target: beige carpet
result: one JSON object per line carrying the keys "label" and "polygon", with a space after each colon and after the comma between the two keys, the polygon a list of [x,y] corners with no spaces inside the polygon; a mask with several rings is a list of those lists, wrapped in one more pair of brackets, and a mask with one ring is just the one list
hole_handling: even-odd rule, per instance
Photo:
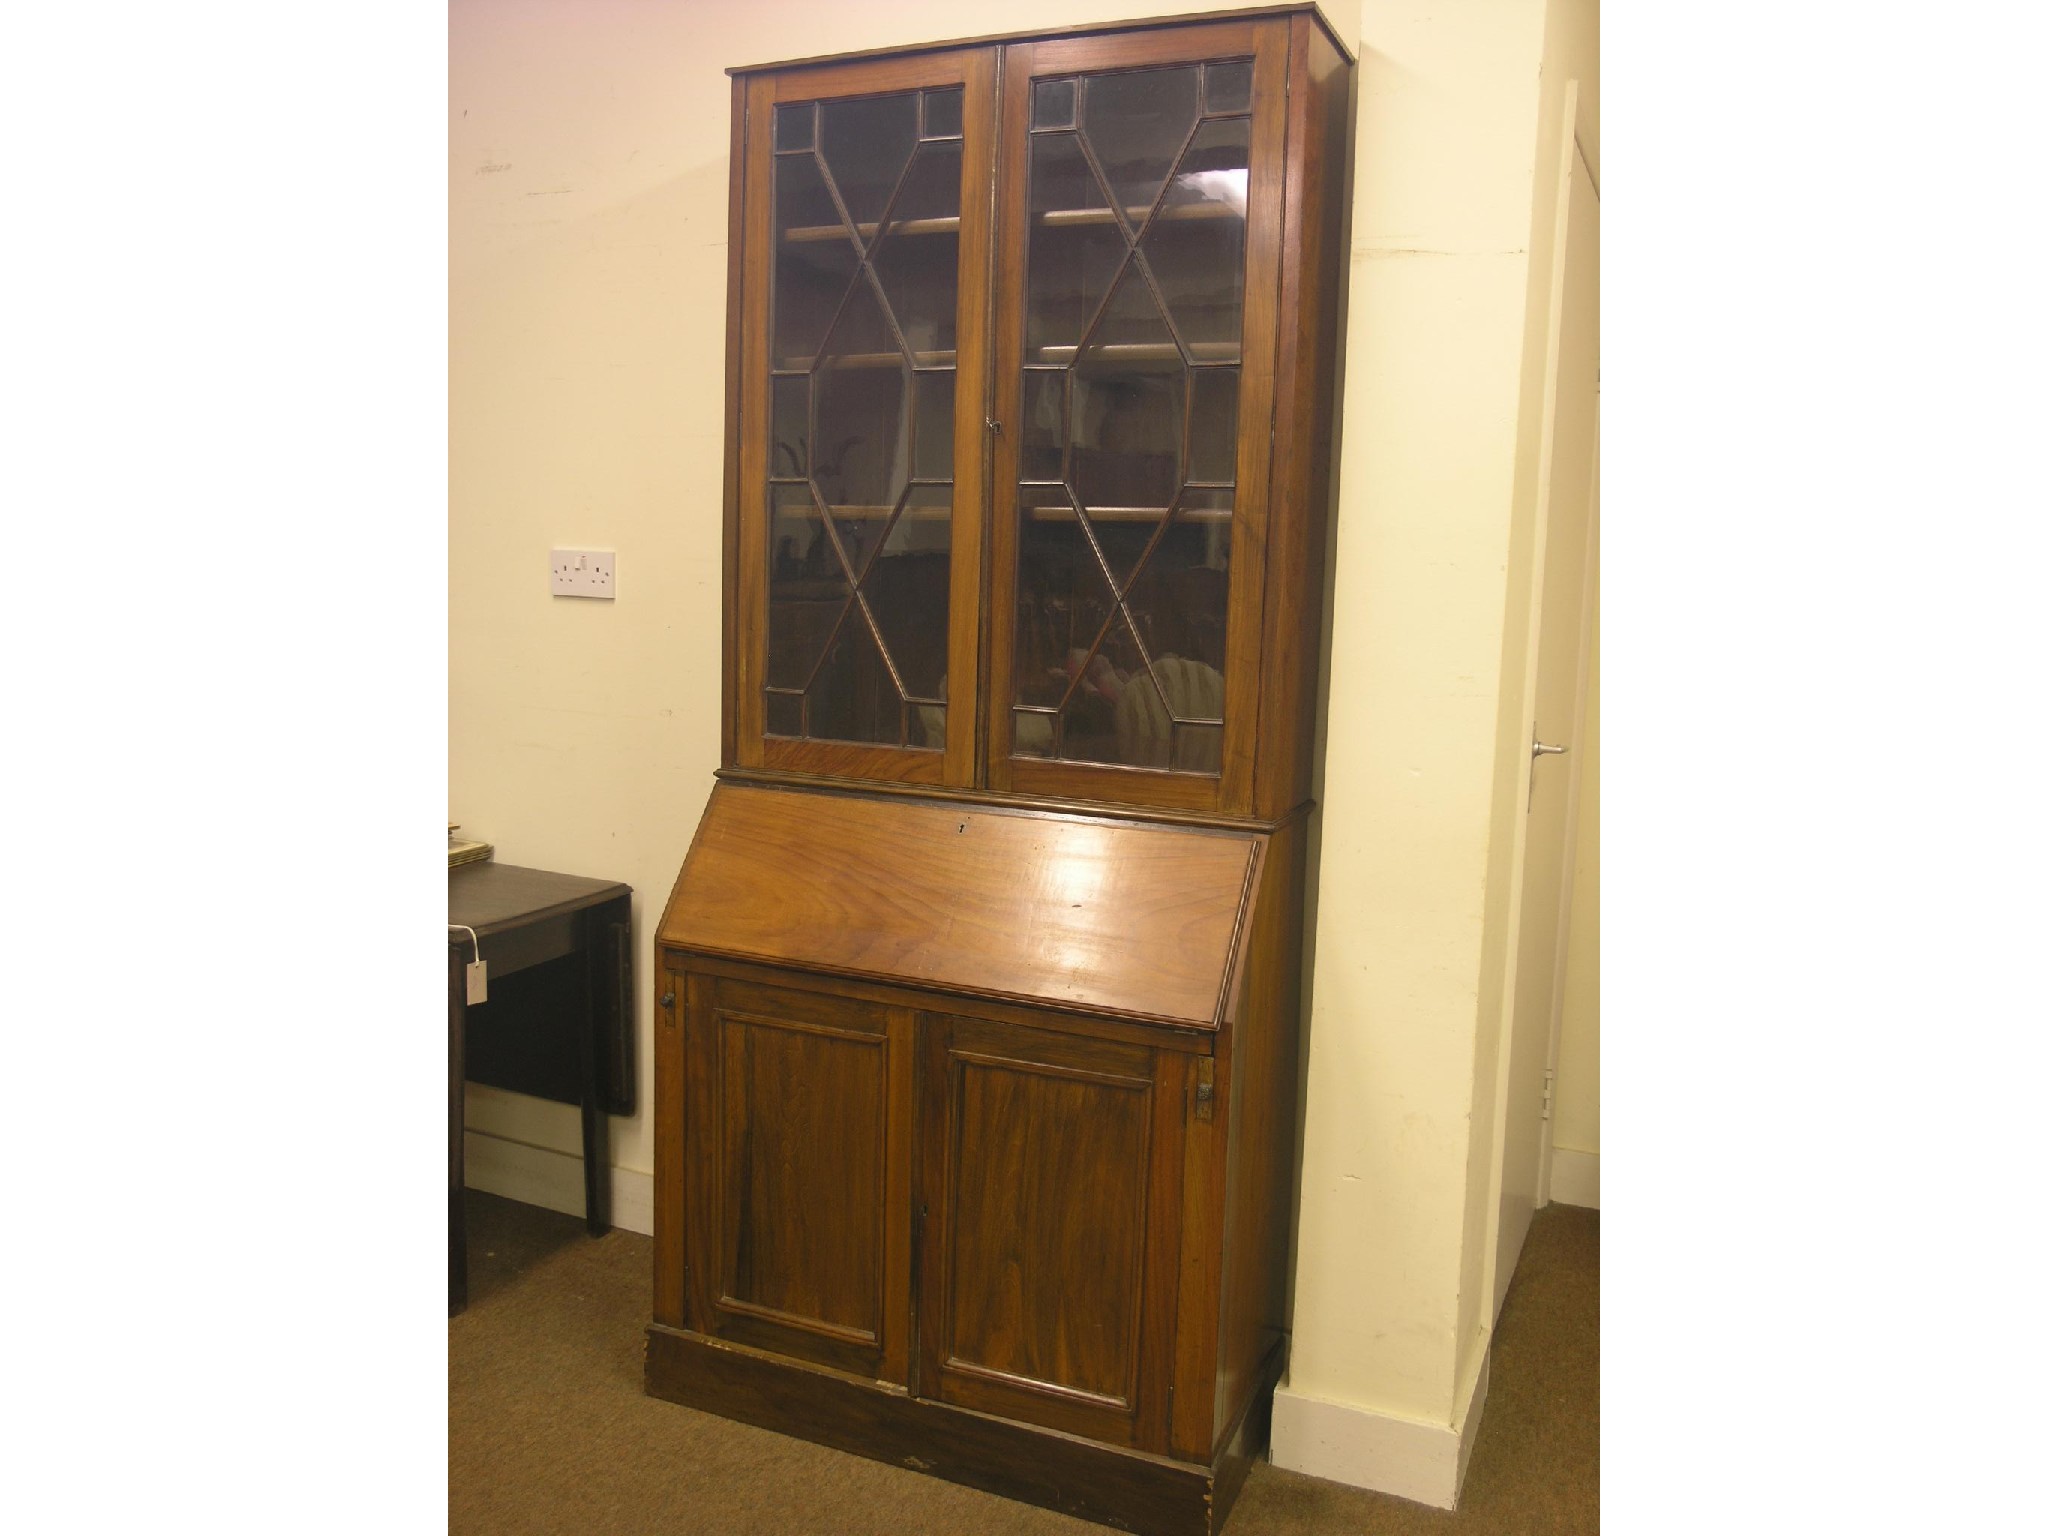
{"label": "beige carpet", "polygon": [[[792,1533],[988,1533],[992,1536],[1102,1536],[1105,1528],[645,1397],[641,1390],[642,1335],[650,1288],[651,1240],[625,1232],[589,1240],[580,1219],[470,1192],[471,1306],[450,1323],[450,1530],[460,1536],[678,1532],[788,1536]],[[1225,1528],[1226,1536],[1450,1532],[1471,1536],[1589,1533],[1598,1530],[1598,1213],[1555,1206],[1538,1213],[1503,1313],[1486,1404],[1459,1511],[1438,1510],[1257,1465]]]}

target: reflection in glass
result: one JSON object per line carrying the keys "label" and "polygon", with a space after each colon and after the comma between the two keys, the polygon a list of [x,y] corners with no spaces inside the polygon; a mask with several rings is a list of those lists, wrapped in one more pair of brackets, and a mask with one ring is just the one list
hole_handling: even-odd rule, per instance
{"label": "reflection in glass", "polygon": [[1244,269],[1244,220],[1249,164],[1249,119],[1238,118],[1203,124],[1194,135],[1141,247],[1179,334],[1197,360],[1236,360],[1242,328]]}
{"label": "reflection in glass", "polygon": [[[1238,422],[1249,132],[1243,113],[1251,102],[1248,64],[1143,69],[1035,85],[1020,428],[1012,746],[1013,754],[1215,775],[1220,769]],[[1059,90],[1072,85],[1075,108],[1063,117]]]}
{"label": "reflection in glass", "polygon": [[949,610],[962,89],[952,89],[778,107],[773,220],[777,240],[769,329],[768,603],[765,725],[771,735],[925,748],[943,747]]}

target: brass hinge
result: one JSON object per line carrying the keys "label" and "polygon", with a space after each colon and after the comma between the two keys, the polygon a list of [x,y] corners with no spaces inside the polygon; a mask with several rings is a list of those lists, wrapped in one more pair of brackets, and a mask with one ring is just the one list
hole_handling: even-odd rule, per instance
{"label": "brass hinge", "polygon": [[1214,1059],[1210,1057],[1198,1057],[1195,1063],[1194,1118],[1198,1121],[1207,1122],[1213,1120],[1214,1108]]}

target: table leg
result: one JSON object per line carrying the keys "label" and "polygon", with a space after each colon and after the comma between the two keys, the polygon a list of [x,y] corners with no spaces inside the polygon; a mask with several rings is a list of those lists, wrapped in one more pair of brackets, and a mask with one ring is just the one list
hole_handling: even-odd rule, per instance
{"label": "table leg", "polygon": [[452,1317],[464,1309],[468,1300],[466,1222],[464,1203],[464,1033],[467,1006],[466,949],[450,943],[448,952],[450,1083],[449,1118],[449,1312]]}
{"label": "table leg", "polygon": [[605,1103],[607,1030],[603,1000],[608,993],[604,975],[610,963],[611,946],[602,908],[591,908],[578,915],[583,985],[582,1093],[581,1098],[582,1132],[587,1231],[595,1238],[609,1232],[609,1120]]}

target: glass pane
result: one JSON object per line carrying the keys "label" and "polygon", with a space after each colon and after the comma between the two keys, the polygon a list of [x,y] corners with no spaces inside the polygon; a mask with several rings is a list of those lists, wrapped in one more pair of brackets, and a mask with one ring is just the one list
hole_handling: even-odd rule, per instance
{"label": "glass pane", "polygon": [[1145,232],[1140,245],[1162,292],[1179,336],[1198,360],[1235,360],[1239,355],[1243,310],[1245,214],[1249,158],[1250,119],[1237,118],[1206,123],[1199,129],[1175,173],[1161,210]]}
{"label": "glass pane", "polygon": [[1059,489],[1030,489],[1020,496],[1013,704],[1058,705],[1114,610],[1113,594],[1070,502]]}
{"label": "glass pane", "polygon": [[1054,717],[1048,713],[1015,708],[1012,713],[1012,756],[1047,758],[1052,755]]}
{"label": "glass pane", "polygon": [[774,147],[778,152],[811,148],[813,142],[815,103],[803,102],[784,104],[776,107],[774,125]]}
{"label": "glass pane", "polygon": [[851,589],[808,486],[771,486],[769,492],[769,590],[766,682],[770,687],[804,688],[847,604]]}
{"label": "glass pane", "polygon": [[811,475],[828,506],[892,507],[908,479],[910,418],[906,406],[911,374],[895,342],[886,312],[868,281],[857,283],[823,348],[815,381],[816,442],[811,455]]}
{"label": "glass pane", "polygon": [[943,744],[949,619],[959,210],[961,89],[779,108],[774,220],[778,250],[770,331],[768,632],[765,722],[770,734],[926,748]]}
{"label": "glass pane", "polygon": [[921,145],[905,177],[886,232],[870,256],[899,328],[920,362],[951,361],[931,354],[950,354],[955,347],[959,248],[957,226],[961,168],[961,146],[958,142]]}
{"label": "glass pane", "polygon": [[1220,772],[1222,729],[1220,725],[1176,723],[1173,733],[1174,742],[1172,768],[1176,771],[1216,774]]}
{"label": "glass pane", "polygon": [[1054,370],[1032,370],[1024,372],[1021,406],[1019,476],[1021,481],[1057,481],[1064,473],[1066,369]]}
{"label": "glass pane", "polygon": [[1114,193],[1135,226],[1154,202],[1196,122],[1199,109],[1198,66],[1188,65],[1087,77],[1084,88],[1081,127]]}
{"label": "glass pane", "polygon": [[918,138],[918,105],[915,93],[821,103],[819,112],[818,147],[849,214],[857,225],[870,226],[879,221],[909,160]]}
{"label": "glass pane", "polygon": [[772,391],[770,478],[803,478],[809,473],[808,455],[810,380],[808,376],[777,377],[770,382]]}
{"label": "glass pane", "polygon": [[1190,371],[1191,404],[1190,410],[1188,479],[1195,482],[1234,483],[1236,464],[1236,428],[1238,412],[1238,368],[1234,367],[1203,367]]}
{"label": "glass pane", "polygon": [[[1221,680],[1224,667],[1229,575],[1229,525],[1227,514],[1195,512],[1174,518],[1136,579],[1127,588],[1126,605],[1156,666],[1163,667],[1167,659],[1183,660],[1214,678],[1214,708],[1206,707],[1209,677],[1190,673],[1171,680],[1161,675],[1173,713],[1182,719],[1221,717]],[[1175,683],[1185,685],[1186,693],[1176,692]]]}
{"label": "glass pane", "polygon": [[900,233],[930,233],[919,227],[923,221],[956,220],[959,212],[962,169],[962,145],[956,141],[922,144],[913,158],[890,213],[889,228]]}
{"label": "glass pane", "polygon": [[1185,409],[1185,374],[1180,353],[1140,270],[1128,265],[1097,326],[1073,365],[1072,466],[1073,486],[1084,507],[1166,508],[1178,484]]}
{"label": "glass pane", "polygon": [[1248,111],[1250,107],[1252,68],[1250,59],[1209,64],[1204,67],[1205,91],[1204,111],[1211,114]]}
{"label": "glass pane", "polygon": [[1118,590],[1127,589],[1146,555],[1154,546],[1167,522],[1166,510],[1140,507],[1084,507],[1087,514],[1087,530],[1091,532]]}
{"label": "glass pane", "polygon": [[949,89],[929,90],[924,93],[924,113],[923,134],[926,139],[960,137],[962,130],[964,87],[954,87]]}
{"label": "glass pane", "polygon": [[1129,629],[1119,615],[1102,647],[1083,669],[1062,713],[1058,756],[1070,760],[1167,768],[1170,762],[1172,721],[1159,703],[1158,692],[1145,684],[1146,673],[1142,655],[1132,641]]}
{"label": "glass pane", "polygon": [[1032,219],[1026,284],[1019,473],[1020,483],[1012,715],[1014,754],[1214,774],[1220,762],[1233,492],[1237,461],[1249,122],[1219,115],[1248,109],[1250,65],[1240,62],[1127,71],[1083,78],[1075,131],[1051,131],[1059,105],[1038,82],[1030,157]]}
{"label": "glass pane", "polygon": [[943,701],[947,669],[952,493],[949,486],[912,487],[903,510],[862,579],[863,588],[887,649],[909,698]]}
{"label": "glass pane", "polygon": [[1026,361],[1066,361],[1125,262],[1128,246],[1111,217],[1106,197],[1071,133],[1036,136],[1031,143],[1030,196],[1031,210],[1025,324]]}
{"label": "glass pane", "polygon": [[857,272],[858,254],[829,197],[814,159],[807,154],[776,159],[774,220],[778,231],[773,299],[771,359],[776,368],[807,368]]}
{"label": "glass pane", "polygon": [[912,462],[912,478],[918,480],[951,480],[953,472],[956,376],[952,369],[915,374],[916,408]]}
{"label": "glass pane", "polygon": [[857,604],[842,624],[809,691],[809,732],[812,738],[869,743],[900,744],[904,711],[901,698]]}
{"label": "glass pane", "polygon": [[1076,82],[1069,80],[1042,80],[1034,83],[1032,125],[1036,129],[1069,128],[1075,124]]}

